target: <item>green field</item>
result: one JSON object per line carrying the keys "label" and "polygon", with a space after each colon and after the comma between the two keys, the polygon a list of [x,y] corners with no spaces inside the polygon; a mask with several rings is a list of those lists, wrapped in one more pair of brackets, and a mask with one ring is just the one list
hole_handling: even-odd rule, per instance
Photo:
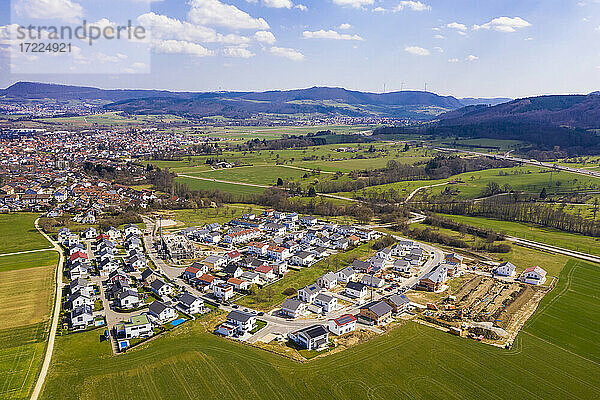
{"label": "green field", "polygon": [[56,252],[49,251],[15,256],[0,257],[0,275],[0,344],[0,399],[27,399],[38,374],[46,344],[50,316],[53,303],[55,274],[58,257]]}
{"label": "green field", "polygon": [[58,262],[58,255],[55,251],[50,250],[46,251],[5,256],[0,256],[0,272],[25,269],[31,268],[39,266],[54,265]]}
{"label": "green field", "polygon": [[378,399],[592,399],[600,397],[600,342],[596,339],[600,333],[600,327],[596,316],[600,309],[600,302],[594,294],[600,290],[600,270],[593,266],[571,261],[563,271],[557,287],[544,298],[536,314],[519,335],[512,349],[506,350],[455,337],[434,329],[413,323],[408,323],[367,343],[302,364],[264,351],[228,341],[207,333],[199,323],[191,323],[134,351],[118,356],[112,356],[108,343],[99,343],[98,332],[91,332],[58,338],[55,354],[43,394],[44,399],[196,399],[201,394],[202,398],[261,399],[269,398],[284,399],[322,398],[324,393],[333,398]]}
{"label": "green field", "polygon": [[475,217],[448,215],[440,214],[442,216],[454,220],[458,222],[493,230],[496,232],[535,241],[595,255],[600,255],[600,239],[561,231],[555,229],[529,224]]}
{"label": "green field", "polygon": [[227,192],[235,194],[247,195],[254,194],[259,194],[264,192],[265,188],[250,186],[218,182],[208,181],[191,178],[179,177],[175,181],[188,185],[191,190],[202,190],[213,191],[218,190],[223,192]]}
{"label": "green field", "polygon": [[46,239],[35,229],[34,222],[39,215],[30,213],[19,213],[15,214],[0,214],[0,254],[47,248],[52,247]]}
{"label": "green field", "polygon": [[32,390],[39,372],[45,350],[49,327],[49,322],[45,321],[40,323],[8,329],[0,329],[0,398],[15,400],[28,399],[30,391]]}
{"label": "green field", "polygon": [[211,171],[194,173],[188,173],[188,175],[233,182],[238,182],[263,185],[276,185],[278,177],[285,181],[299,179],[308,172],[307,171],[283,166],[272,165],[254,166],[215,170]]}
{"label": "green field", "polygon": [[[548,169],[527,166],[521,167],[494,169],[465,173],[452,176],[446,179],[434,180],[408,181],[368,187],[356,193],[367,198],[372,194],[384,194],[389,197],[388,193],[392,190],[399,194],[400,198],[406,198],[415,188],[449,182],[449,185],[425,189],[412,199],[417,202],[423,194],[439,194],[447,188],[456,193],[451,197],[457,200],[473,199],[482,197],[487,185],[491,182],[497,182],[502,190],[508,184],[512,190],[538,195],[545,187],[548,195],[559,195],[566,192],[596,190],[600,189],[600,179],[564,172],[552,172],[552,178]],[[347,197],[353,197],[353,193],[335,193]]]}

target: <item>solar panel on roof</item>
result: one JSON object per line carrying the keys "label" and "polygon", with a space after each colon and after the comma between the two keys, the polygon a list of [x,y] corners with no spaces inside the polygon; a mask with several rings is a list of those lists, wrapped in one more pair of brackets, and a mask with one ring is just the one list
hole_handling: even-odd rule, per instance
{"label": "solar panel on roof", "polygon": [[341,325],[347,324],[348,323],[354,320],[355,319],[351,316],[347,315],[348,316],[344,316],[337,319],[337,322]]}

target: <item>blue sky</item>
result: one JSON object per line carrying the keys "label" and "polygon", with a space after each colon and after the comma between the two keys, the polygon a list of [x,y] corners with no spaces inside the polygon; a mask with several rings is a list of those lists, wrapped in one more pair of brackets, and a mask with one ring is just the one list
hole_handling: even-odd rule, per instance
{"label": "blue sky", "polygon": [[[462,97],[518,97],[555,93],[586,93],[600,89],[600,0],[319,0],[14,0],[0,7],[0,87],[20,80],[28,80],[97,86],[109,88],[154,88],[191,91],[288,89],[322,85],[377,92],[405,89],[427,89],[441,94]],[[76,52],[54,56],[25,54],[19,51],[11,33],[16,25],[78,25],[84,20],[101,27],[125,24],[130,20],[147,28],[152,37],[142,42],[99,40],[91,46],[75,41]]]}

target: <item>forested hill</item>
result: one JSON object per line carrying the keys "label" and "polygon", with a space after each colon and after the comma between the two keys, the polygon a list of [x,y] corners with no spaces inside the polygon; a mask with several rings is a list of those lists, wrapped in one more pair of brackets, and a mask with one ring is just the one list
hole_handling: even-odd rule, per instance
{"label": "forested hill", "polygon": [[524,98],[493,106],[478,105],[470,106],[448,112],[439,116],[440,124],[446,126],[468,125],[494,122],[528,124],[538,124],[552,126],[564,126],[573,128],[592,129],[600,128],[600,95],[596,94],[588,95],[561,95]]}
{"label": "forested hill", "polygon": [[163,114],[167,113],[193,117],[220,116],[234,118],[245,118],[258,115],[279,114],[287,115],[300,114],[317,114],[328,117],[339,115],[358,117],[386,117],[411,119],[419,121],[428,121],[443,113],[471,104],[495,104],[506,99],[467,99],[463,102],[455,97],[438,95],[434,93],[422,91],[405,91],[381,93],[362,92],[333,87],[316,87],[292,90],[257,92],[178,92],[159,90],[104,89],[90,87],[72,86],[30,82],[18,82],[0,92],[0,100],[33,100],[52,99],[60,101],[71,101],[96,102],[103,105],[106,109],[122,111],[132,114]]}

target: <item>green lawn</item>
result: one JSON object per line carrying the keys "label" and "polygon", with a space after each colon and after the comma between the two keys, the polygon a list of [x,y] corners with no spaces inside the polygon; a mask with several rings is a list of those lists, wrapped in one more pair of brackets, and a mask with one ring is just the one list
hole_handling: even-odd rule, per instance
{"label": "green lawn", "polygon": [[0,214],[0,254],[46,248],[52,247],[48,241],[35,229],[34,222],[39,215],[30,213],[18,213],[14,214]]}
{"label": "green lawn", "polygon": [[597,339],[600,329],[597,315],[600,310],[600,300],[594,294],[600,290],[600,269],[572,261],[563,271],[557,288],[543,300],[535,316],[526,325],[510,351],[455,337],[434,329],[413,323],[408,323],[367,343],[302,364],[261,350],[225,340],[205,332],[200,323],[190,323],[135,350],[119,356],[112,356],[109,343],[100,343],[98,331],[59,337],[42,399],[195,399],[200,396],[205,399],[297,399],[322,398],[325,392],[330,398],[375,399],[594,399],[600,397],[600,343]]}
{"label": "green lawn", "polygon": [[478,217],[447,215],[439,214],[442,216],[466,224],[491,229],[497,232],[521,238],[535,241],[595,255],[600,255],[600,239],[582,235],[565,232],[550,228],[523,223],[497,220]]}

